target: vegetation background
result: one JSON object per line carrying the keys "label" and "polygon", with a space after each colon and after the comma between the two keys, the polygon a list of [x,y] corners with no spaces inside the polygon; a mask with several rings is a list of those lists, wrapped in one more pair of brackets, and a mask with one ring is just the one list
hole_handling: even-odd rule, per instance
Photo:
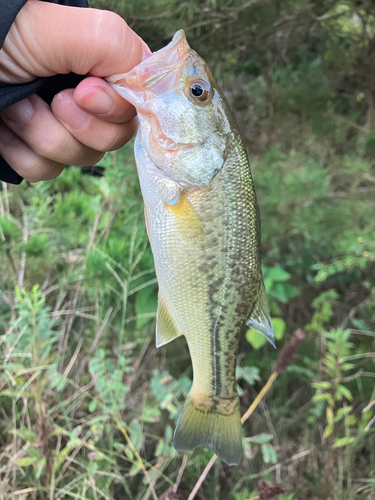
{"label": "vegetation background", "polygon": [[[195,496],[202,500],[242,500],[272,497],[256,492],[259,479],[282,483],[286,489],[279,500],[369,500],[375,498],[375,13],[374,0],[91,0],[91,6],[117,11],[154,51],[169,42],[174,32],[183,27],[191,44],[207,61],[233,108],[248,150],[259,201],[262,223],[262,255],[265,279],[279,350],[298,326],[308,334],[301,350],[244,427],[245,458],[239,467],[230,468],[217,461]],[[157,290],[152,257],[145,232],[142,203],[131,146],[105,156],[103,176],[89,176],[73,166],[54,181],[16,187],[3,184],[0,195],[0,500],[105,500],[187,499],[213,453],[203,448],[184,456],[172,448],[173,427],[191,383],[192,371],[186,344],[182,339],[158,350],[153,346]],[[268,379],[278,355],[257,333],[249,331],[241,341],[237,375],[243,413]]]}

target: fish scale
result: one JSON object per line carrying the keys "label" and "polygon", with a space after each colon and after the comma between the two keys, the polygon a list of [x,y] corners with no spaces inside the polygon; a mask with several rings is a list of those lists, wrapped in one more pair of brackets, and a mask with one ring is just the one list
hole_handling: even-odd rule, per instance
{"label": "fish scale", "polygon": [[[135,155],[145,207],[146,218],[159,288],[156,336],[158,348],[181,335],[186,336],[193,367],[193,383],[176,427],[174,443],[177,450],[186,451],[205,445],[211,447],[220,458],[230,465],[238,465],[242,456],[242,437],[239,402],[236,385],[235,373],[240,333],[249,325],[273,341],[273,332],[263,283],[259,253],[260,239],[259,213],[248,159],[237,127],[228,106],[204,61],[188,45],[181,30],[168,46],[155,53],[127,74],[114,76],[108,79],[117,92],[136,106],[140,122],[135,143]],[[192,88],[200,90],[197,96],[192,93]]]}

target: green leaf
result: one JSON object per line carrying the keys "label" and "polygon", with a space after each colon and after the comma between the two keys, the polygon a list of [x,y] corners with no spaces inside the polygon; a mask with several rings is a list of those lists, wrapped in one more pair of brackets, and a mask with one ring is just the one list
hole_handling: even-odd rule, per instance
{"label": "green leaf", "polygon": [[334,416],[333,409],[331,407],[327,407],[326,410],[326,415],[327,421],[329,424],[333,424],[334,420]]}
{"label": "green leaf", "polygon": [[129,472],[129,476],[132,477],[133,477],[138,474],[142,470],[139,463],[138,464],[138,460],[137,462],[133,464]]}
{"label": "green leaf", "polygon": [[323,382],[319,382],[311,384],[313,388],[317,389],[321,389],[324,390],[329,389],[332,387],[332,383],[327,381],[321,381]]}
{"label": "green leaf", "polygon": [[288,296],[287,291],[286,284],[282,282],[279,282],[275,283],[271,291],[273,297],[274,297],[281,302],[286,303],[288,300]]}
{"label": "green leaf", "polygon": [[71,449],[67,447],[65,447],[60,451],[55,459],[55,462],[54,467],[57,469],[64,461],[69,453],[70,453]]}
{"label": "green leaf", "polygon": [[277,455],[275,450],[274,447],[268,444],[265,444],[261,446],[262,456],[263,456],[263,460],[266,464],[269,463],[276,463],[277,461]]}
{"label": "green leaf", "polygon": [[338,423],[341,420],[352,410],[352,406],[347,406],[343,408],[339,408],[336,413],[334,420],[334,423]]}
{"label": "green leaf", "polygon": [[355,438],[353,437],[343,437],[345,438],[335,439],[333,446],[331,447],[334,448],[334,449],[350,445],[351,444],[355,441]]}
{"label": "green leaf", "polygon": [[72,439],[67,443],[67,447],[71,448],[75,448],[81,445],[81,440],[79,439]]}
{"label": "green leaf", "polygon": [[342,372],[343,371],[347,371],[352,369],[355,368],[355,365],[351,363],[343,363],[341,367]]}
{"label": "green leaf", "polygon": [[261,444],[266,443],[272,440],[273,439],[273,435],[265,433],[254,436],[252,436],[248,441],[256,444]]}
{"label": "green leaf", "polygon": [[123,451],[123,449],[124,451],[126,447],[123,443],[115,442],[114,441],[113,445],[115,449]]}
{"label": "green leaf", "polygon": [[37,438],[37,434],[33,431],[29,429],[25,428],[23,428],[22,431],[22,435],[25,440],[30,442],[31,443],[35,443],[35,442]]}
{"label": "green leaf", "polygon": [[350,415],[348,418],[348,425],[351,426],[356,425],[358,420],[356,416],[354,415]]}
{"label": "green leaf", "polygon": [[281,318],[272,318],[271,320],[272,322],[274,334],[276,340],[280,340],[283,338],[285,331],[286,325],[285,321]]}
{"label": "green leaf", "polygon": [[163,455],[166,445],[164,440],[162,438],[159,442],[155,451],[155,456],[158,457],[162,455]]}
{"label": "green leaf", "polygon": [[282,314],[282,313],[281,309],[276,302],[276,301],[269,297],[268,298],[271,315],[278,316]]}
{"label": "green leaf", "polygon": [[170,442],[172,440],[173,436],[173,431],[171,426],[167,425],[165,431],[165,437],[168,442]]}
{"label": "green leaf", "polygon": [[129,459],[133,461],[134,459],[134,454],[132,450],[127,446],[125,449],[125,454]]}
{"label": "green leaf", "polygon": [[39,459],[41,458],[41,455],[39,450],[31,446],[27,448],[27,452],[29,455],[31,457]]}
{"label": "green leaf", "polygon": [[281,282],[289,280],[291,276],[291,274],[286,271],[282,268],[278,266],[271,268],[267,268],[265,275],[267,278],[272,280],[276,282]]}
{"label": "green leaf", "polygon": [[336,396],[337,399],[342,399],[339,397],[340,395],[351,401],[353,398],[352,394],[349,389],[342,385],[339,385],[335,396]]}
{"label": "green leaf", "polygon": [[93,413],[95,410],[97,406],[97,400],[95,399],[93,399],[89,404],[88,408],[90,413]]}
{"label": "green leaf", "polygon": [[[267,339],[259,333],[252,329],[249,329],[245,335],[247,340],[252,346],[255,350],[259,350],[262,347],[267,343]],[[275,339],[280,341],[283,337],[285,332],[286,326],[285,321],[281,318],[271,318],[272,323],[274,331]]]}
{"label": "green leaf", "polygon": [[151,315],[155,315],[157,310],[158,298],[154,287],[150,286],[141,289],[136,295],[135,309],[137,316],[136,328],[140,328],[154,317]]}
{"label": "green leaf", "polygon": [[245,334],[247,340],[250,344],[255,350],[258,350],[266,344],[267,342],[266,338],[254,330],[250,329]]}
{"label": "green leaf", "polygon": [[38,460],[38,458],[36,457],[25,457],[23,458],[22,458],[17,461],[17,465],[20,467],[24,467],[32,465],[32,464]]}
{"label": "green leaf", "polygon": [[313,396],[312,400],[315,402],[323,401],[327,401],[333,408],[334,404],[334,401],[331,395],[327,393],[323,393],[325,394],[317,394]]}
{"label": "green leaf", "polygon": [[47,460],[46,457],[43,457],[39,462],[37,465],[38,467],[36,473],[36,478],[39,479],[46,465]]}
{"label": "green leaf", "polygon": [[111,192],[107,179],[103,178],[101,178],[99,184],[99,188],[104,197],[107,198],[110,196]]}
{"label": "green leaf", "polygon": [[160,417],[161,415],[160,410],[156,407],[145,407],[144,411],[141,418],[145,422],[156,422],[160,421]]}
{"label": "green leaf", "polygon": [[[13,363],[6,363],[8,364],[4,364],[0,365],[0,370],[5,370],[12,371],[16,372],[23,369],[25,367],[21,364]],[[7,343],[7,340],[9,339],[2,339],[2,342]]]}
{"label": "green leaf", "polygon": [[323,437],[326,438],[330,436],[332,434],[334,426],[333,423],[327,425],[324,431]]}
{"label": "green leaf", "polygon": [[255,385],[256,381],[260,381],[259,368],[250,366],[241,367],[243,366],[237,366],[236,369],[236,380],[244,379],[249,385]]}

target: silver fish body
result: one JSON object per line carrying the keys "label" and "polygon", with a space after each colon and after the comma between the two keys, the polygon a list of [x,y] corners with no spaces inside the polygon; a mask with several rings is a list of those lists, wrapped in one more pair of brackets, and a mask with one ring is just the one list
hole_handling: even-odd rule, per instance
{"label": "silver fish body", "polygon": [[260,237],[259,213],[248,159],[237,127],[230,111],[206,64],[187,44],[184,33],[179,31],[168,46],[154,54],[126,75],[118,75],[109,79],[114,88],[137,107],[140,124],[135,143],[135,154],[145,207],[145,213],[159,286],[156,340],[158,347],[181,335],[186,337],[192,361],[194,374],[193,384],[175,431],[174,444],[178,450],[187,451],[206,444],[229,465],[239,464],[242,456],[242,440],[239,403],[236,387],[235,371],[239,337],[247,324],[273,341],[273,332],[263,283],[259,253]]}

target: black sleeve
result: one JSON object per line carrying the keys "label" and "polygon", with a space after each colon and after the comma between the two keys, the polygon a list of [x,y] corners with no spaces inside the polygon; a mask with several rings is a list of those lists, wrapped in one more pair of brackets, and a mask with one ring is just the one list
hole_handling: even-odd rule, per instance
{"label": "black sleeve", "polygon": [[[35,93],[36,93],[49,104],[50,104],[55,94],[66,88],[75,88],[84,77],[72,73],[67,75],[57,75],[47,78],[37,78],[31,82],[0,87],[0,111],[17,102]],[[27,0],[0,0],[0,49],[2,46],[7,34],[19,11],[23,7]],[[0,180],[14,184],[21,184],[22,178],[8,164],[0,155]],[[49,4],[50,3],[79,7],[88,7],[88,0],[49,0]]]}

